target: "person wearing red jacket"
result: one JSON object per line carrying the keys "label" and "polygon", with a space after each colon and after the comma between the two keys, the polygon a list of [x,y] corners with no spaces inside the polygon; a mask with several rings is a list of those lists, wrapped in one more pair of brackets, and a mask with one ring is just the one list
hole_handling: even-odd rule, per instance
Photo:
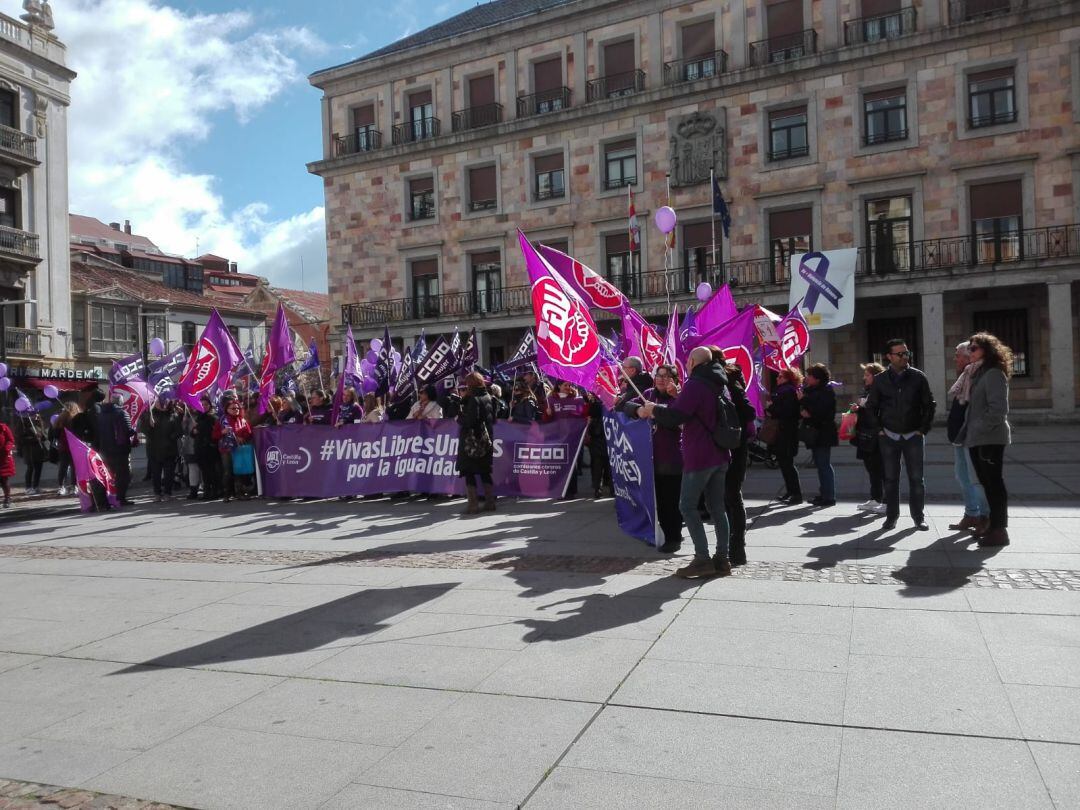
{"label": "person wearing red jacket", "polygon": [[226,402],[224,415],[213,427],[213,438],[222,457],[224,501],[228,503],[234,495],[244,501],[250,497],[250,487],[254,474],[234,474],[234,452],[239,448],[250,444],[252,437],[252,431],[249,423],[244,416],[238,401],[233,398]]}
{"label": "person wearing red jacket", "polygon": [[11,500],[9,479],[16,474],[14,455],[15,449],[15,440],[12,432],[7,424],[0,422],[0,484],[4,497],[2,508],[10,508]]}

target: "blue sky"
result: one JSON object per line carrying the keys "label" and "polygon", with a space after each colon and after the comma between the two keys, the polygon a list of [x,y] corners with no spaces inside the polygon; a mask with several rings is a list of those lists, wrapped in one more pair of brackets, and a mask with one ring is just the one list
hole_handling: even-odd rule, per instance
{"label": "blue sky", "polygon": [[[77,71],[69,117],[70,210],[108,221],[131,219],[134,229],[173,253],[213,252],[237,260],[244,271],[259,273],[280,286],[299,287],[301,256],[305,266],[304,288],[326,290],[322,181],[306,171],[305,164],[320,157],[320,92],[306,82],[310,73],[357,57],[474,5],[471,0],[368,2],[289,0],[250,3],[216,0],[52,0],[57,34],[68,47],[68,65]],[[15,17],[22,13],[20,0],[0,0],[0,11]]]}

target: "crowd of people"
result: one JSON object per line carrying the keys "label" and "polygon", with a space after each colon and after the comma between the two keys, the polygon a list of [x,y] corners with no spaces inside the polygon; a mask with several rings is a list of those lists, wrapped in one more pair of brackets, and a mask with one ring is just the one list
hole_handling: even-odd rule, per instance
{"label": "crowd of people", "polygon": [[[466,484],[466,514],[497,508],[492,481],[493,435],[497,419],[524,423],[566,419],[583,419],[593,495],[597,499],[612,485],[600,400],[566,382],[549,381],[528,370],[505,388],[472,371],[442,395],[433,384],[418,389],[413,402],[385,404],[379,397],[345,388],[337,409],[321,389],[302,396],[274,396],[261,414],[256,396],[227,391],[216,408],[205,396],[201,413],[160,398],[134,426],[122,406],[96,390],[82,408],[69,402],[48,428],[36,412],[19,418],[14,432],[0,423],[0,475],[5,507],[9,507],[16,452],[24,460],[26,493],[38,493],[45,460],[56,463],[58,494],[75,493],[74,472],[65,429],[98,451],[113,474],[120,503],[129,503],[132,449],[145,437],[148,479],[159,502],[173,497],[177,483],[187,487],[187,499],[249,500],[255,493],[254,430],[265,425],[306,424],[336,426],[404,419],[456,418],[460,426],[458,469]],[[694,560],[678,573],[685,577],[723,576],[746,561],[746,514],[742,493],[751,441],[766,445],[781,473],[784,491],[777,499],[788,507],[805,502],[796,457],[802,445],[809,449],[818,481],[818,494],[808,502],[814,507],[831,507],[838,501],[831,452],[840,442],[837,399],[830,369],[821,363],[779,372],[763,421],[757,419],[740,369],[716,346],[693,349],[682,382],[677,367],[661,364],[650,377],[637,356],[624,359],[622,392],[614,407],[629,417],[652,420],[654,478],[661,553],[672,554],[680,550],[684,525],[694,545]],[[1011,442],[1007,392],[1012,369],[1012,351],[994,336],[980,332],[955,348],[957,380],[948,393],[947,436],[954,449],[954,466],[965,512],[950,528],[974,533],[981,547],[1008,545],[1008,498],[1003,476],[1004,448]],[[883,529],[892,530],[899,520],[901,468],[906,472],[910,516],[917,530],[925,530],[924,440],[932,427],[937,408],[926,375],[911,364],[911,352],[902,338],[884,346],[887,365],[863,364],[863,392],[848,408],[854,424],[845,436],[866,468],[869,498],[858,509],[884,516]],[[579,457],[565,497],[575,498],[583,459]],[[704,521],[712,523],[717,543],[711,552]],[[716,439],[726,428],[735,439],[725,442]]]}

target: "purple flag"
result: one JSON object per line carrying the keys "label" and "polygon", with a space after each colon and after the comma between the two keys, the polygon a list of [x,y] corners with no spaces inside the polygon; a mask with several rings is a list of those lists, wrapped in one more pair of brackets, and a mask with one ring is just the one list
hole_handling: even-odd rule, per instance
{"label": "purple flag", "polygon": [[695,324],[700,334],[714,330],[727,322],[738,314],[738,310],[728,285],[725,284],[707,301],[695,315]]}
{"label": "purple flag", "polygon": [[274,394],[274,379],[277,371],[295,361],[295,352],[291,338],[284,306],[280,304],[269,336],[266,354],[263,360],[259,378],[259,413],[264,414],[269,406],[269,400]]}
{"label": "purple flag", "polygon": [[[388,325],[384,329],[384,334],[375,365],[372,371],[372,378],[374,382],[374,391],[377,396],[383,397],[388,392],[393,371],[393,345],[390,338]],[[367,390],[372,390],[370,385]]]}
{"label": "purple flag", "polygon": [[309,353],[308,357],[301,366],[297,373],[301,373],[312,370],[319,368],[320,360],[315,339],[312,337],[309,347]]}
{"label": "purple flag", "polygon": [[575,259],[553,248],[541,244],[539,251],[549,268],[588,306],[615,312],[620,311],[628,301],[621,291],[594,271]]}
{"label": "purple flag", "polygon": [[458,371],[461,373],[468,373],[472,371],[479,359],[475,326],[468,337],[461,352]]}
{"label": "purple flag", "polygon": [[110,385],[114,385],[134,380],[146,381],[146,369],[145,362],[141,354],[133,354],[129,356],[113,362],[108,378]]}
{"label": "purple flag", "polygon": [[543,372],[557,379],[569,381],[595,393],[600,394],[597,377],[605,363],[597,330],[585,301],[547,262],[534,248],[524,234],[518,230],[519,244],[525,259],[531,287],[531,297],[535,323],[535,337],[537,345],[538,365]]}
{"label": "purple flag", "polygon": [[193,350],[177,385],[177,398],[194,409],[202,412],[201,395],[208,394],[214,402],[228,386],[232,370],[242,359],[242,352],[215,308],[199,340]]}
{"label": "purple flag", "polygon": [[149,374],[148,381],[155,399],[175,395],[177,376],[183,368],[188,356],[182,347],[148,364],[148,370]]}
{"label": "purple flag", "polygon": [[358,390],[362,387],[363,375],[350,324],[346,329],[344,349],[344,361],[342,370],[338,378],[336,390],[332,401],[331,424],[336,425],[340,408],[342,404],[344,392],[347,387],[353,387]]}
{"label": "purple flag", "polygon": [[655,328],[650,324],[635,310],[628,303],[622,310],[622,321],[624,356],[635,356],[641,359],[646,372],[650,374],[655,373],[656,368],[664,362],[664,343]]}
{"label": "purple flag", "polygon": [[113,475],[98,452],[81,441],[69,430],[65,429],[64,433],[74,469],[81,510],[88,513],[93,507],[92,482],[96,482],[104,489],[109,504],[114,508],[120,508],[120,503]]}
{"label": "purple flag", "polygon": [[764,414],[764,402],[759,376],[760,365],[754,361],[755,353],[754,344],[756,335],[755,318],[756,312],[753,307],[747,307],[744,311],[716,329],[693,340],[691,347],[702,345],[715,345],[722,349],[728,362],[734,362],[740,369],[746,384],[746,391],[748,399],[760,416]]}

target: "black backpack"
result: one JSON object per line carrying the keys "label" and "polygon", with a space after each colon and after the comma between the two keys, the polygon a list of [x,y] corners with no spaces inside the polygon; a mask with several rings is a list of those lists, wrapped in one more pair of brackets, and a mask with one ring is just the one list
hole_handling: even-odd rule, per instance
{"label": "black backpack", "polygon": [[726,450],[734,450],[739,448],[742,440],[743,429],[737,408],[731,397],[724,393],[729,384],[722,385],[718,391],[712,380],[704,380],[716,394],[716,422],[711,435],[714,443],[718,448]]}

